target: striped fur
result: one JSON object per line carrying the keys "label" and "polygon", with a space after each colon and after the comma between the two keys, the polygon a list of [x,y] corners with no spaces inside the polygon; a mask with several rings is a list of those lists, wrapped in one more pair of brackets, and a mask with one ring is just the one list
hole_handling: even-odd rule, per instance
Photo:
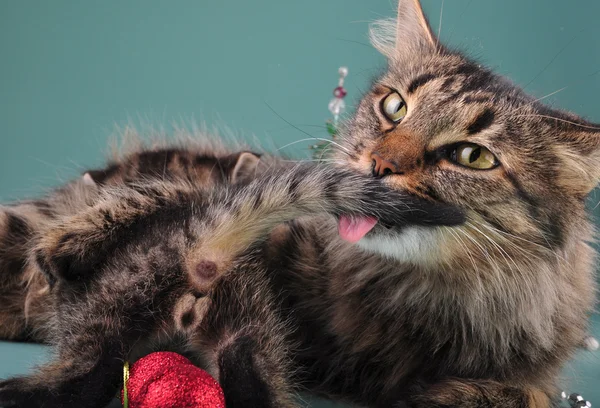
{"label": "striped fur", "polygon": [[247,185],[216,185],[207,190],[183,180],[173,182],[161,181],[102,190],[94,205],[74,216],[63,218],[52,223],[33,249],[34,258],[55,279],[74,281],[86,278],[102,261],[96,259],[113,250],[132,234],[133,229],[143,227],[146,219],[161,218],[189,223],[190,234],[194,234],[193,245],[187,249],[186,269],[191,277],[202,278],[203,273],[195,273],[207,263],[216,264],[215,279],[230,269],[234,261],[249,248],[267,237],[268,233],[278,225],[301,217],[322,213],[375,216],[384,224],[402,228],[408,225],[456,225],[464,221],[461,211],[446,205],[435,204],[390,190],[378,182],[341,169],[305,164],[288,169],[272,168]]}
{"label": "striped fur", "polygon": [[[161,337],[164,333],[183,336],[200,355],[212,350],[208,363],[220,368],[216,376],[229,375],[225,366],[235,345],[237,352],[246,354],[252,349],[251,358],[260,374],[256,385],[268,386],[269,401],[264,406],[292,406],[289,362],[284,354],[289,331],[278,313],[277,301],[269,286],[270,282],[259,248],[274,226],[300,217],[322,213],[377,216],[382,222],[400,228],[407,225],[456,225],[464,220],[460,210],[414,198],[400,192],[391,191],[376,180],[329,166],[304,164],[289,168],[272,167],[251,183],[215,185],[209,189],[200,188],[184,180],[170,181],[165,180],[102,189],[94,205],[75,215],[55,220],[31,251],[40,265],[56,282],[53,292],[57,313],[52,319],[54,341],[59,351],[60,361],[42,369],[37,375],[8,385],[0,391],[0,404],[10,398],[21,404],[45,404],[50,407],[71,404],[102,406],[119,368],[114,362],[136,352],[135,348],[145,339]],[[103,369],[106,379],[96,381],[95,389],[89,391],[90,398],[68,384],[79,385]],[[214,273],[206,277],[206,263],[215,264]],[[227,398],[237,398],[234,388]],[[247,324],[260,318],[261,324]],[[253,294],[243,295],[255,286]]]}
{"label": "striped fur", "polygon": [[[44,342],[48,340],[47,324],[51,311],[48,306],[48,294],[52,277],[44,277],[35,260],[29,262],[29,254],[38,237],[52,230],[57,220],[84,210],[95,203],[103,189],[151,180],[184,180],[199,187],[208,188],[215,184],[243,182],[248,178],[253,178],[259,164],[257,156],[250,152],[233,150],[216,138],[208,137],[204,134],[196,134],[194,141],[190,140],[177,144],[154,143],[147,147],[139,141],[139,136],[129,134],[129,144],[135,147],[115,156],[103,169],[86,171],[81,178],[51,192],[42,198],[0,207],[0,338],[15,340],[32,340]],[[259,165],[267,167],[272,165],[270,156],[264,155]]]}
{"label": "striped fur", "polygon": [[[60,221],[36,245],[37,256],[56,283],[55,341],[61,358],[35,375],[0,384],[0,403],[16,400],[16,406],[70,406],[99,404],[117,389],[118,361],[133,353],[140,339],[183,337],[184,343],[224,385],[228,406],[296,407],[293,394],[301,388],[331,398],[367,406],[543,408],[556,405],[558,374],[586,334],[586,320],[594,305],[594,252],[589,244],[594,231],[585,210],[585,197],[599,179],[600,140],[598,127],[573,114],[548,108],[506,80],[438,43],[417,0],[400,0],[397,21],[378,24],[372,34],[374,44],[389,58],[389,71],[375,82],[340,136],[333,160],[345,170],[328,167],[275,168],[246,179],[242,185],[205,190],[190,187],[186,178],[107,190],[95,207]],[[339,239],[332,216],[316,216],[321,211],[374,213],[388,223],[417,224],[390,229],[380,226],[354,246]],[[463,141],[486,146],[501,165],[482,172],[455,164],[449,152]],[[380,106],[392,91],[403,95],[408,113],[399,123],[388,120]],[[394,164],[395,171],[369,183],[373,153]],[[456,207],[466,214],[466,223],[452,227],[437,225],[457,221]],[[405,213],[398,201],[423,211]],[[273,225],[308,213],[313,215],[278,225],[268,234]],[[249,402],[245,396],[253,391],[262,398]]]}

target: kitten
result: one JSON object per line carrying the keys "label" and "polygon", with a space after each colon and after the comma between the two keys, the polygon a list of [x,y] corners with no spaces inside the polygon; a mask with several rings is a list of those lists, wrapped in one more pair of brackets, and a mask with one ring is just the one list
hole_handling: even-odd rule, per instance
{"label": "kitten", "polygon": [[92,205],[97,199],[102,188],[130,184],[153,179],[171,179],[186,180],[201,188],[226,183],[242,183],[254,177],[258,165],[269,166],[273,164],[270,156],[264,154],[260,162],[257,155],[248,151],[233,151],[214,138],[197,135],[197,140],[180,145],[157,144],[147,147],[137,145],[136,150],[117,156],[104,169],[86,171],[81,178],[51,192],[43,199],[31,200],[0,207],[0,338],[12,340],[29,340],[44,342],[48,340],[48,322],[52,311],[49,307],[49,292],[52,276],[45,276],[35,262],[29,262],[28,255],[38,235],[43,234],[56,219],[76,213]]}
{"label": "kitten", "polygon": [[[0,402],[3,406],[86,407],[103,406],[117,391],[123,361],[151,338],[182,335],[193,352],[204,355],[211,370],[222,382],[229,406],[291,406],[292,389],[284,351],[289,329],[277,313],[280,308],[277,294],[272,291],[259,246],[274,227],[289,220],[326,211],[346,217],[362,214],[373,216],[393,228],[409,225],[455,225],[464,221],[461,211],[447,205],[432,203],[384,188],[378,181],[340,169],[305,163],[289,169],[272,167],[248,184],[223,184],[204,189],[183,180],[153,182],[103,190],[95,205],[70,217],[57,220],[32,250],[42,269],[58,281],[53,289],[55,315],[51,321],[57,358],[31,377],[9,380],[0,385]],[[245,353],[252,363],[262,356],[264,376],[249,378],[259,384],[248,393],[239,392],[240,382],[231,379],[239,374],[240,355]],[[265,381],[278,391],[255,392]]]}
{"label": "kitten", "polygon": [[[201,267],[225,274],[211,286],[192,269],[185,284],[207,291],[211,304],[196,308],[203,315],[193,321],[189,342],[205,355],[229,397],[227,406],[236,406],[248,386],[262,398],[245,406],[293,406],[289,395],[299,386],[330,398],[376,407],[400,406],[404,402],[412,407],[548,407],[556,404],[558,372],[583,339],[594,300],[592,226],[585,211],[585,197],[598,181],[600,146],[599,128],[572,114],[548,108],[507,81],[439,44],[417,1],[406,0],[399,3],[397,23],[381,22],[373,30],[373,43],[389,58],[388,72],[377,80],[340,137],[336,159],[357,174],[369,175],[393,189],[465,210],[467,223],[456,227],[413,226],[398,230],[359,216],[351,223],[341,216],[337,226],[343,238],[357,242],[356,246],[341,240],[331,218],[303,219],[278,227],[264,244],[259,241],[223,270]],[[42,376],[1,384],[0,401],[12,398],[48,398],[49,390],[65,392]],[[119,381],[99,374],[108,368],[92,364],[72,374],[90,375],[83,384],[103,385],[102,381]],[[166,304],[160,296],[148,313],[168,304],[167,325],[172,326],[174,300]],[[168,257],[149,253],[144,262],[157,262]],[[92,279],[111,276],[100,268],[94,269]],[[111,343],[92,354],[105,359]],[[184,288],[175,299],[186,299],[189,293]],[[162,241],[148,229],[145,237]],[[90,338],[94,331],[80,332],[80,336]],[[181,310],[195,310],[190,301]],[[114,262],[132,262],[116,256]],[[81,302],[81,292],[72,297]]]}

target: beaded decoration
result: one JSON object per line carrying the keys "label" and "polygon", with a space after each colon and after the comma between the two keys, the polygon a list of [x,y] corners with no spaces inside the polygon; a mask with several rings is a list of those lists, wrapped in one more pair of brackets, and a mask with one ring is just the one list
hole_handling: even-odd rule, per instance
{"label": "beaded decoration", "polygon": [[[348,68],[343,66],[338,69],[339,78],[337,87],[333,91],[334,98],[331,99],[328,105],[329,110],[333,116],[333,119],[328,120],[326,123],[326,128],[328,133],[332,140],[336,139],[338,129],[337,128],[340,116],[344,112],[346,107],[344,99],[347,94],[347,92],[343,85],[348,72]],[[323,159],[327,152],[329,146],[331,142],[327,140],[323,140],[309,147],[313,150],[313,158],[319,160]]]}
{"label": "beaded decoration", "polygon": [[580,394],[574,393],[567,395],[567,393],[563,391],[561,394],[562,399],[567,401],[570,407],[573,408],[591,408],[592,404],[588,401],[583,398]]}

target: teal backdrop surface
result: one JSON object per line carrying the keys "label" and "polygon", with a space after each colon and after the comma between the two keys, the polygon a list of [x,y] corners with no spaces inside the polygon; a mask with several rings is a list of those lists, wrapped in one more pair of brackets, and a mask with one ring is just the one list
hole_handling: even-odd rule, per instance
{"label": "teal backdrop surface", "polygon": [[[208,0],[52,1],[0,1],[0,202],[36,195],[87,168],[101,163],[117,128],[140,123],[169,129],[174,124],[202,123],[241,138],[258,140],[264,145],[301,156],[307,154],[308,136],[327,137],[322,125],[329,116],[327,105],[337,80],[337,67],[347,65],[350,72],[346,84],[350,106],[385,67],[385,60],[368,44],[367,29],[369,21],[394,15],[394,0],[256,0]],[[600,1],[508,0],[424,0],[423,5],[436,32],[441,27],[441,38],[512,79],[549,103],[569,109],[600,123],[598,98],[600,94]],[[575,388],[600,405],[600,357],[584,352],[567,372]],[[25,370],[41,351],[4,344],[0,345],[0,377]],[[593,197],[591,203],[594,208],[600,197]]]}

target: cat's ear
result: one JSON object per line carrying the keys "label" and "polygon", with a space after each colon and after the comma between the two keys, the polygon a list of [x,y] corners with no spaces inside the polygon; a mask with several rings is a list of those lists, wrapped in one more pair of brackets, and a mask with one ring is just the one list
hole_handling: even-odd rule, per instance
{"label": "cat's ear", "polygon": [[375,21],[370,28],[370,35],[371,43],[383,54],[390,59],[399,59],[406,55],[417,53],[434,52],[439,46],[438,41],[429,24],[422,9],[419,0],[399,0],[396,20],[390,19]]}
{"label": "cat's ear", "polygon": [[233,184],[239,183],[243,183],[253,178],[260,164],[260,156],[254,153],[250,152],[242,152],[237,155],[235,164],[231,172],[230,177],[230,182]]}
{"label": "cat's ear", "polygon": [[595,130],[571,133],[561,139],[561,143],[557,145],[556,155],[560,158],[559,175],[558,183],[565,188],[570,190],[580,195],[585,196],[600,183],[600,126]]}
{"label": "cat's ear", "polygon": [[97,187],[98,189],[98,185],[92,176],[90,172],[86,172],[82,177],[82,181],[85,186],[96,189]]}
{"label": "cat's ear", "polygon": [[90,170],[86,171],[82,177],[82,182],[83,180],[84,185],[91,187],[97,187],[104,185],[110,176],[109,172],[105,169],[100,169],[98,170]]}

